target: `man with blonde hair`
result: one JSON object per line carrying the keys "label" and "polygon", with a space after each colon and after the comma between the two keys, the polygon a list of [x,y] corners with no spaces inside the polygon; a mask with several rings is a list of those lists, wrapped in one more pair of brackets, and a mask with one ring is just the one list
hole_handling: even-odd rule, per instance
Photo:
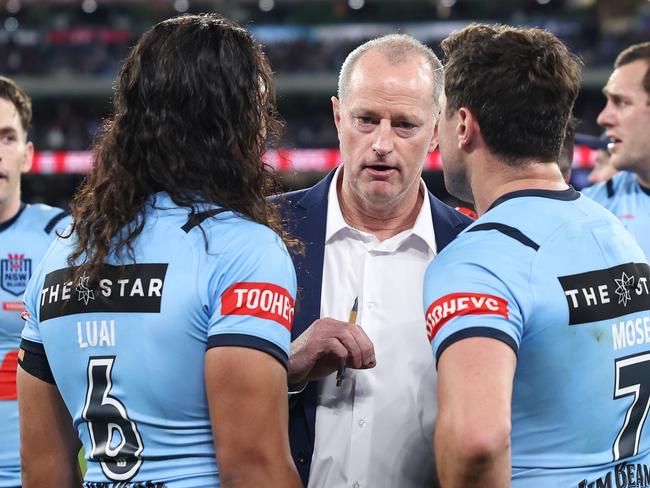
{"label": "man with blonde hair", "polygon": [[[413,488],[436,485],[430,441],[435,419],[435,375],[421,320],[423,271],[429,263],[470,221],[432,196],[421,179],[424,160],[437,146],[438,96],[442,89],[442,64],[430,49],[408,35],[390,35],[367,42],[350,53],[340,71],[338,97],[332,97],[333,115],[339,138],[342,164],[313,188],[284,195],[280,200],[284,216],[295,235],[305,243],[305,255],[294,255],[299,288],[288,377],[293,394],[290,400],[290,431],[292,452],[305,486],[327,488],[360,487]],[[351,318],[355,298],[358,304],[357,326],[347,325]],[[342,364],[348,367],[344,374],[335,374]]]}

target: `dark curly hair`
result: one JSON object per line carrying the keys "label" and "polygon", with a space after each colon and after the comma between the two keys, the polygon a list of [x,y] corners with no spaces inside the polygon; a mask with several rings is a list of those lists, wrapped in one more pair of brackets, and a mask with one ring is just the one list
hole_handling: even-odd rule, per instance
{"label": "dark curly hair", "polygon": [[269,192],[276,192],[279,186],[271,168],[262,162],[262,155],[268,143],[277,141],[283,127],[276,113],[272,73],[260,46],[246,30],[234,22],[216,14],[180,16],[161,22],[143,34],[123,63],[116,81],[113,103],[114,113],[105,123],[94,145],[94,166],[76,194],[71,204],[77,242],[67,261],[74,270],[74,280],[85,273],[94,285],[103,263],[109,254],[133,257],[133,242],[145,225],[144,208],[148,197],[157,192],[166,191],[176,204],[196,213],[195,203],[214,203],[273,229],[291,246],[295,244],[282,229],[276,209],[265,198]]}
{"label": "dark curly hair", "polygon": [[565,129],[581,84],[581,63],[556,36],[547,31],[536,28],[524,29],[501,25],[473,24],[449,35],[441,44],[445,57],[445,92],[447,99],[447,117],[460,107],[466,107],[476,116],[486,143],[490,150],[508,164],[517,165],[533,160],[557,161],[565,134]]}

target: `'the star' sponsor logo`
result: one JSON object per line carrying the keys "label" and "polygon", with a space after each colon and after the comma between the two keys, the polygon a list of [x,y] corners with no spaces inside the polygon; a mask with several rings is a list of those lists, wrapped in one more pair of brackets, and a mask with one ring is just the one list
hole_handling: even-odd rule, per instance
{"label": "'the star' sponsor logo", "polygon": [[629,300],[631,300],[631,296],[630,292],[634,289],[635,278],[634,274],[629,276],[624,272],[623,272],[620,279],[614,279],[617,286],[615,292],[618,296],[618,303],[626,307]]}
{"label": "'the star' sponsor logo", "polygon": [[160,313],[164,284],[168,263],[142,263],[119,266],[105,264],[100,271],[96,284],[90,283],[90,276],[84,273],[77,281],[70,279],[71,268],[62,268],[51,272],[46,275],[40,295],[40,321],[81,313],[100,312]]}
{"label": "'the star' sponsor logo", "polygon": [[83,301],[85,305],[88,305],[89,300],[94,300],[95,298],[94,291],[87,287],[89,277],[84,274],[81,276],[77,285],[75,288],[78,294],[78,301]]}
{"label": "'the star' sponsor logo", "polygon": [[646,263],[626,263],[609,268],[600,269],[578,274],[557,277],[566,297],[569,310],[569,325],[586,324],[619,317],[638,311],[650,311],[650,266]]}

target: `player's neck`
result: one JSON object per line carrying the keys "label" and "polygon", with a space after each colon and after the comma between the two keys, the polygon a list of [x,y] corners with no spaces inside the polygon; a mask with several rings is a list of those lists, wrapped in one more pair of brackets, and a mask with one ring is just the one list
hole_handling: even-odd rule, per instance
{"label": "player's neck", "polygon": [[479,216],[483,215],[498,198],[512,192],[530,189],[560,191],[565,190],[569,187],[564,180],[557,164],[551,163],[532,163],[522,168],[512,167],[494,160],[493,164],[485,165],[472,175],[471,183],[475,206]]}
{"label": "player's neck", "polygon": [[21,206],[21,202],[18,194],[17,198],[11,198],[6,201],[0,203],[0,225],[8,221],[14,217],[19,211]]}

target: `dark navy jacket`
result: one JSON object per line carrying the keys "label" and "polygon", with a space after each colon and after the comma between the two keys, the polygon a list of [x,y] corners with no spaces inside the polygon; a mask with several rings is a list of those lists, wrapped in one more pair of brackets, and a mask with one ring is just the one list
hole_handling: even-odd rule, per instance
{"label": "dark navy jacket", "polygon": [[[320,307],[329,186],[334,175],[334,170],[312,188],[287,193],[277,198],[282,217],[291,233],[304,244],[304,255],[296,254],[292,256],[297,275],[298,294],[292,331],[292,341],[305,331],[314,321],[320,318]],[[289,405],[290,412],[289,423],[289,431],[292,454],[304,485],[307,486],[314,444],[318,383],[314,381],[309,383],[301,393],[290,396]],[[435,238],[438,252],[454,239],[459,232],[472,222],[469,218],[446,205],[429,193]]]}

